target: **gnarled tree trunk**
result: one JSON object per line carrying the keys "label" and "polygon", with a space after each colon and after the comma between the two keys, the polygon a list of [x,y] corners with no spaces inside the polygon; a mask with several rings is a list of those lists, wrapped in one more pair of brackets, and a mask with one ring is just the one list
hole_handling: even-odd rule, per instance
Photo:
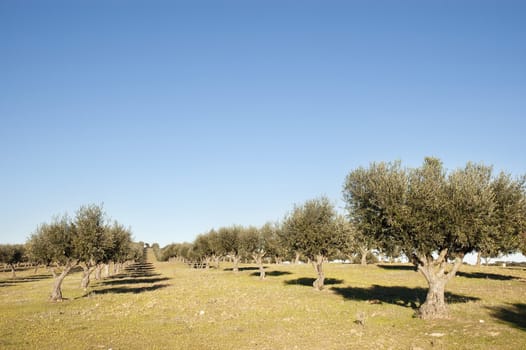
{"label": "gnarled tree trunk", "polygon": [[238,271],[239,273],[239,261],[240,259],[238,255],[234,255],[232,256],[233,264],[233,272],[237,273]]}
{"label": "gnarled tree trunk", "polygon": [[362,266],[366,266],[367,264],[367,255],[369,251],[368,249],[364,247],[360,247],[361,260],[361,264]]}
{"label": "gnarled tree trunk", "polygon": [[61,301],[63,300],[61,288],[62,283],[64,279],[70,271],[76,264],[72,262],[68,262],[64,267],[60,275],[57,275],[54,269],[52,268],[51,270],[54,278],[54,282],[52,291],[50,296],[50,300],[53,301]]}
{"label": "gnarled tree trunk", "polygon": [[263,266],[263,255],[265,254],[260,254],[260,253],[258,254],[253,254],[252,256],[258,266],[260,274],[259,278],[260,280],[264,280],[266,278],[266,274],[265,270]]}
{"label": "gnarled tree trunk", "polygon": [[87,266],[83,266],[83,275],[80,286],[86,291],[90,283],[90,278],[91,274],[96,268],[96,266],[85,265]]}
{"label": "gnarled tree trunk", "polygon": [[456,257],[451,271],[446,272],[447,261],[447,249],[443,249],[436,260],[429,256],[427,257],[418,257],[418,269],[425,277],[429,287],[425,302],[420,307],[418,311],[418,316],[423,319],[436,319],[447,318],[449,315],[447,305],[445,301],[445,286],[455,275],[462,263],[463,257]]}
{"label": "gnarled tree trunk", "polygon": [[323,265],[324,257],[321,255],[317,255],[315,260],[311,261],[314,267],[317,274],[317,278],[313,283],[313,287],[317,290],[319,291],[323,289],[324,285],[325,276],[323,270]]}

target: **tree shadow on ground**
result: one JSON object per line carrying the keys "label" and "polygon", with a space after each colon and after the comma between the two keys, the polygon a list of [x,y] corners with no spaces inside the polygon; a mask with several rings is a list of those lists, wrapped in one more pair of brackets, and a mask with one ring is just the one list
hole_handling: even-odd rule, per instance
{"label": "tree shadow on ground", "polygon": [[[265,271],[267,277],[268,276],[277,277],[285,275],[289,275],[292,274],[291,272],[287,271]],[[258,272],[255,272],[251,273],[251,276],[258,276],[261,274]]]}
{"label": "tree shadow on ground", "polygon": [[383,264],[377,264],[377,266],[383,269],[389,270],[393,270],[412,271],[417,271],[414,265],[403,265],[395,264],[391,265]]}
{"label": "tree shadow on ground", "polygon": [[[295,279],[291,280],[288,280],[284,281],[284,284],[289,285],[299,285],[308,286],[312,287],[314,282],[317,278],[312,278],[304,277],[302,278]],[[324,285],[333,285],[340,284],[344,283],[344,280],[340,279],[329,278],[325,278],[324,283]]]}
{"label": "tree shadow on ground", "polygon": [[125,268],[124,273],[124,275],[138,277],[151,276],[160,275],[155,273],[154,274],[155,269],[153,265],[150,263],[135,263]]}
{"label": "tree shadow on ground", "polygon": [[458,271],[456,275],[461,277],[470,278],[484,279],[497,280],[511,280],[518,279],[520,278],[514,276],[508,275],[480,272],[473,272],[471,273]]}
{"label": "tree shadow on ground", "polygon": [[[412,288],[401,286],[386,286],[374,285],[368,288],[350,287],[336,287],[330,288],[336,293],[344,297],[345,299],[367,301],[373,303],[380,303],[384,302],[389,304],[393,304],[417,309],[425,300],[427,292],[427,289],[418,287]],[[479,298],[445,292],[445,298],[447,303],[467,303],[465,302],[480,300]]]}
{"label": "tree shadow on ground", "polygon": [[151,283],[155,283],[170,280],[170,278],[166,277],[131,277],[127,276],[129,277],[107,280],[100,282],[101,285],[119,285],[132,284]]}
{"label": "tree shadow on ground", "polygon": [[[125,268],[123,273],[116,276],[112,276],[108,279],[101,281],[98,286],[89,294],[107,294],[111,293],[116,294],[122,294],[127,293],[136,294],[160,289],[168,286],[171,284],[154,284],[156,283],[171,280],[167,277],[157,277],[161,275],[154,272],[155,270],[154,266],[150,263],[136,263]],[[139,284],[143,284],[143,286],[139,286]],[[148,284],[145,287],[144,284]]]}
{"label": "tree shadow on ground", "polygon": [[97,294],[95,295],[104,294],[124,294],[128,293],[133,294],[137,294],[145,292],[153,291],[168,287],[171,284],[160,284],[156,285],[139,287],[130,287],[124,286],[108,288],[93,291],[89,294]]}
{"label": "tree shadow on ground", "polygon": [[500,320],[516,328],[526,331],[526,303],[516,303],[514,304],[508,304],[508,306],[496,307],[487,307],[490,311],[491,316]]}
{"label": "tree shadow on ground", "polygon": [[161,276],[161,274],[157,273],[150,273],[152,272],[146,273],[128,273],[124,272],[116,275],[109,276],[109,278],[115,280],[120,279],[139,278],[145,278],[149,277],[153,278],[154,277]]}
{"label": "tree shadow on ground", "polygon": [[52,276],[47,274],[41,274],[37,275],[34,275],[22,277],[18,277],[1,280],[0,281],[0,287],[4,287],[11,286],[22,283],[34,282],[52,278]]}
{"label": "tree shadow on ground", "polygon": [[[239,272],[246,271],[252,271],[259,270],[259,268],[257,267],[240,267],[238,268]],[[225,268],[222,270],[227,271],[233,271],[233,268]]]}

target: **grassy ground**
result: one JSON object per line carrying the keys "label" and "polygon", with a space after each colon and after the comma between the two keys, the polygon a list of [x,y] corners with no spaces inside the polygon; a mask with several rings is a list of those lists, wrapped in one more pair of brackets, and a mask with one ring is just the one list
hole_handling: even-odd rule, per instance
{"label": "grassy ground", "polygon": [[139,265],[119,276],[94,283],[87,294],[79,288],[80,277],[78,273],[66,278],[62,294],[69,299],[59,303],[47,302],[53,280],[46,273],[20,272],[18,279],[10,280],[10,273],[0,273],[0,349],[283,349],[526,349],[526,270],[491,267],[476,268],[465,266],[447,287],[452,317],[448,320],[424,321],[413,318],[414,310],[426,296],[424,279],[407,265],[367,266],[331,264],[326,266],[328,287],[322,293],[312,290],[313,268],[307,265],[268,265],[268,280],[259,281],[254,267],[246,264],[236,276],[224,263],[219,270],[194,270],[183,265],[155,262],[151,265]]}

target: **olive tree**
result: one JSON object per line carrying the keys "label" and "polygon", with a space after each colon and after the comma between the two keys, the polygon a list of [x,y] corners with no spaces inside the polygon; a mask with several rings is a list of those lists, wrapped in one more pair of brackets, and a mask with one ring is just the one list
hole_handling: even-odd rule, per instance
{"label": "olive tree", "polygon": [[103,210],[102,206],[91,204],[93,205],[83,206],[77,211],[74,223],[76,233],[73,244],[75,254],[79,261],[83,269],[83,276],[81,282],[81,288],[87,289],[90,282],[90,276],[100,263],[107,261],[108,255],[112,248],[112,244],[111,237],[107,234],[106,225],[106,216]]}
{"label": "olive tree", "polygon": [[[109,274],[109,266],[112,261],[114,268],[114,273],[118,273],[123,263],[130,259],[130,255],[132,248],[132,240],[131,229],[125,227],[116,221],[115,221],[110,225],[106,226],[105,231],[107,237],[105,241],[107,243],[104,256],[96,271],[100,273],[102,265],[106,268],[106,278]],[[96,279],[100,279],[100,276],[96,276]],[[133,256],[131,260],[135,259]]]}
{"label": "olive tree", "polygon": [[267,224],[259,229],[253,226],[243,229],[240,239],[241,250],[248,255],[251,256],[258,266],[260,274],[259,279],[261,280],[265,279],[266,274],[263,265],[263,258],[267,253],[269,242],[273,233],[271,224]]}
{"label": "olive tree", "polygon": [[[525,217],[525,199],[524,182],[510,179],[503,186],[497,186],[502,177],[492,177],[492,168],[481,164],[467,163],[465,167],[447,173],[440,160],[433,158],[426,158],[421,168],[403,169],[400,162],[388,163],[372,163],[369,168],[359,168],[353,171],[347,176],[344,188],[344,195],[352,221],[374,237],[379,246],[387,251],[397,247],[407,256],[411,258],[417,269],[425,278],[429,287],[425,302],[420,306],[419,316],[423,318],[442,318],[448,315],[444,297],[445,286],[455,275],[462,263],[464,255],[480,248],[494,237],[499,237],[503,249],[524,229]],[[508,191],[513,195],[503,211],[499,196]],[[515,208],[511,214],[509,208]]]}
{"label": "olive tree", "polygon": [[267,223],[260,229],[264,230],[268,230],[269,232],[266,237],[266,241],[267,245],[266,249],[267,257],[272,258],[276,264],[280,264],[283,262],[283,258],[287,255],[287,249],[286,245],[282,240],[282,224],[275,222],[277,223]]}
{"label": "olive tree", "polygon": [[[520,250],[521,234],[525,234],[524,228],[526,224],[524,221],[526,217],[526,207],[523,196],[524,194],[523,189],[526,182],[525,176],[518,180],[514,179],[508,174],[502,172],[492,181],[491,185],[494,195],[494,206],[493,224],[485,240],[479,245],[478,250],[484,258],[496,257],[502,254],[509,254]],[[517,231],[523,227],[523,232]]]}
{"label": "olive tree", "polygon": [[78,264],[78,259],[75,254],[73,242],[76,234],[75,228],[68,217],[65,215],[61,218],[54,218],[50,224],[45,223],[39,226],[36,230],[30,237],[27,243],[31,258],[36,262],[48,266],[54,278],[53,286],[50,297],[52,301],[62,301],[62,292],[61,287],[63,281],[70,271],[74,267]]}
{"label": "olive tree", "polygon": [[16,265],[20,263],[25,261],[26,257],[26,250],[24,245],[20,244],[2,244],[0,247],[0,262],[5,264],[10,267],[12,274],[12,278],[16,278]]}
{"label": "olive tree", "polygon": [[212,260],[214,253],[211,245],[210,244],[210,238],[208,234],[202,234],[197,236],[192,245],[192,250],[195,257],[199,261],[200,265],[202,265],[207,269],[209,269],[211,260]]}
{"label": "olive tree", "polygon": [[284,218],[282,234],[283,242],[292,250],[300,253],[312,261],[313,266],[317,274],[317,278],[313,283],[313,287],[317,290],[323,289],[325,277],[323,270],[323,263],[329,256],[337,252],[342,243],[345,238],[345,230],[344,219],[338,216],[333,206],[326,197],[322,197],[310,200],[301,205],[295,205],[293,211]]}
{"label": "olive tree", "polygon": [[233,272],[237,273],[239,270],[239,263],[241,250],[240,237],[243,227],[235,225],[233,226],[219,228],[217,234],[217,240],[221,255],[226,256],[230,256],[233,261]]}
{"label": "olive tree", "polygon": [[217,231],[213,229],[206,234],[208,241],[208,246],[210,250],[211,256],[215,263],[215,269],[219,269],[220,265],[220,261],[223,255],[223,251],[221,242],[221,238]]}

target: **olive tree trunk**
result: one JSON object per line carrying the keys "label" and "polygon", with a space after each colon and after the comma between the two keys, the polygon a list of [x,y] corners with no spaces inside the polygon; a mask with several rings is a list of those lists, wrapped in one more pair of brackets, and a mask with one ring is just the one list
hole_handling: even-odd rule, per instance
{"label": "olive tree trunk", "polygon": [[82,289],[87,290],[88,287],[90,283],[90,278],[91,274],[96,268],[96,266],[92,266],[86,265],[88,266],[83,266],[83,276],[81,280],[81,285],[80,285]]}
{"label": "olive tree trunk", "polygon": [[266,278],[266,274],[265,270],[263,266],[263,258],[264,254],[258,253],[256,253],[252,255],[252,256],[258,266],[260,275],[259,274],[259,279],[262,280],[263,280]]}
{"label": "olive tree trunk", "polygon": [[312,261],[312,263],[317,274],[317,278],[313,283],[313,287],[317,290],[319,291],[323,289],[324,285],[325,275],[324,276],[323,268],[324,256],[320,255],[316,255],[316,259]]}
{"label": "olive tree trunk", "polygon": [[98,264],[95,270],[95,280],[101,281],[100,280],[102,279],[102,272],[103,264],[99,264],[99,266]]}
{"label": "olive tree trunk", "polygon": [[367,255],[369,251],[368,249],[364,247],[360,247],[361,260],[361,264],[362,266],[366,266],[367,264]]}
{"label": "olive tree trunk", "polygon": [[300,254],[301,253],[297,252],[296,251],[295,256],[294,264],[299,264],[300,262]]}
{"label": "olive tree trunk", "polygon": [[448,318],[449,316],[447,305],[445,301],[445,286],[455,275],[462,263],[462,257],[456,257],[451,271],[446,272],[447,261],[446,260],[447,250],[443,250],[438,259],[434,260],[430,257],[422,257],[418,258],[418,270],[424,275],[429,287],[425,301],[420,307],[418,311],[418,316],[423,319],[439,319]]}
{"label": "olive tree trunk", "polygon": [[11,278],[14,279],[16,278],[16,272],[15,265],[13,264],[9,264],[9,265],[11,269],[12,274]]}
{"label": "olive tree trunk", "polygon": [[206,256],[204,260],[205,262],[205,269],[208,270],[210,269],[210,265],[212,258],[210,256]]}
{"label": "olive tree trunk", "polygon": [[220,267],[220,262],[221,256],[219,255],[213,255],[213,259],[215,263],[215,267],[218,271]]}
{"label": "olive tree trunk", "polygon": [[72,262],[68,262],[64,267],[61,273],[58,276],[54,269],[51,269],[54,279],[53,288],[50,296],[50,300],[53,301],[61,301],[63,300],[61,287],[63,281],[67,275],[70,271],[76,264]]}
{"label": "olive tree trunk", "polygon": [[238,255],[234,255],[232,256],[233,264],[233,272],[237,273],[238,271],[239,273],[239,263],[240,257]]}
{"label": "olive tree trunk", "polygon": [[476,262],[476,266],[479,267],[481,266],[481,252],[477,252]]}

